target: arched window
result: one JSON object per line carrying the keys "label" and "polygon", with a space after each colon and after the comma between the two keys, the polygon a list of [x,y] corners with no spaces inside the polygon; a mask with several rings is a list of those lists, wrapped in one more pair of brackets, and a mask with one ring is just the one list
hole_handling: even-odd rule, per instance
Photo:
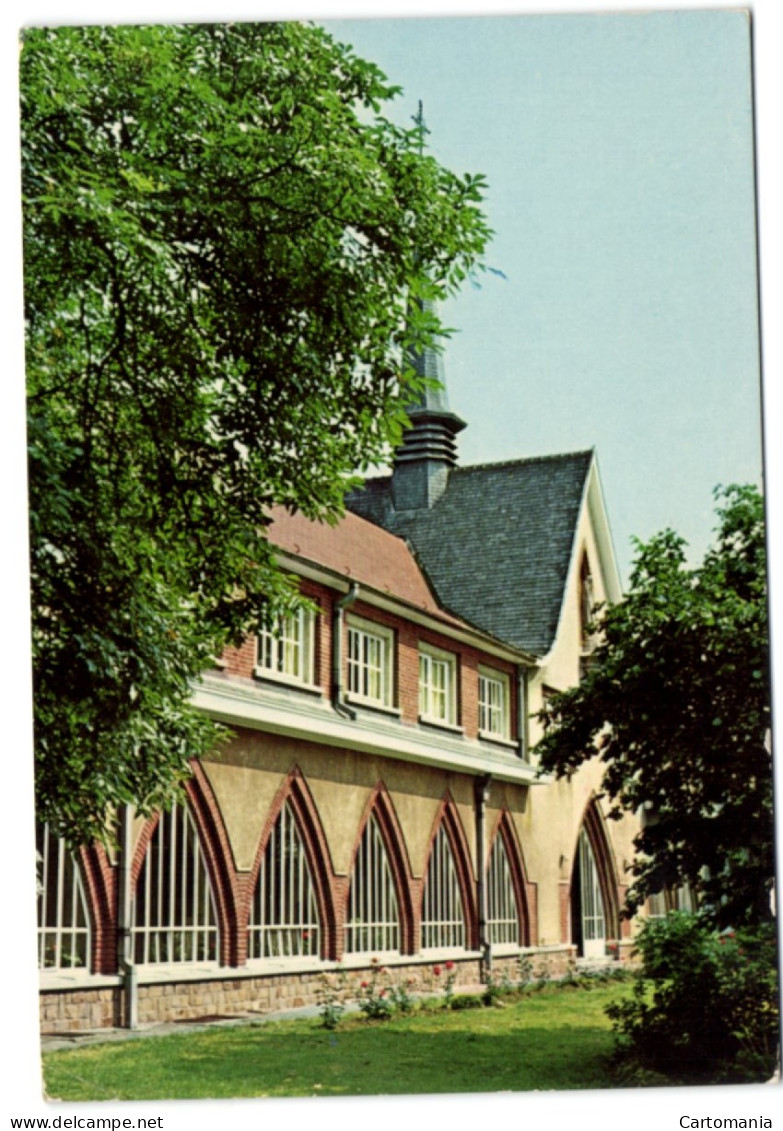
{"label": "arched window", "polygon": [[36,832],[40,885],[38,900],[38,923],[39,967],[43,969],[89,969],[91,948],[91,931],[87,900],[78,862],[62,840],[53,836],[47,825],[38,825]]}
{"label": "arched window", "polygon": [[399,907],[393,876],[383,838],[375,816],[371,815],[366,824],[356,855],[351,879],[345,929],[345,952],[352,953],[399,951],[401,937]]}
{"label": "arched window", "polygon": [[572,922],[576,942],[583,956],[589,958],[600,957],[605,954],[606,926],[606,912],[595,854],[587,831],[583,828],[579,835],[577,852],[572,881]]}
{"label": "arched window", "polygon": [[150,839],[136,884],[133,912],[134,955],[136,964],[216,961],[218,953],[218,926],[212,886],[193,819],[187,807],[175,803],[169,813],[162,813]]}
{"label": "arched window", "polygon": [[320,953],[320,923],[316,895],[302,838],[297,826],[292,807],[287,800],[282,808],[269,837],[251,903],[248,927],[248,959],[316,955]]}
{"label": "arched window", "polygon": [[459,879],[452,849],[445,826],[442,821],[435,838],[430,855],[423,896],[421,930],[421,949],[450,948],[466,948],[465,914]]}
{"label": "arched window", "polygon": [[519,918],[517,902],[510,865],[503,839],[499,832],[495,839],[490,858],[487,875],[487,920],[489,942],[496,945],[511,944],[519,944]]}

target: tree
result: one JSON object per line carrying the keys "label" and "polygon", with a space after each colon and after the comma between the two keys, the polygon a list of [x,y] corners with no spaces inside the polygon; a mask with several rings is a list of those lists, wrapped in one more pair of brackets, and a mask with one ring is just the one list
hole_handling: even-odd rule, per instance
{"label": "tree", "polygon": [[147,811],[167,801],[193,758],[216,741],[216,729],[187,706],[191,684],[224,648],[296,603],[296,593],[277,567],[265,533],[270,503],[332,521],[341,513],[345,490],[398,440],[419,381],[405,360],[410,350],[436,343],[443,329],[424,301],[452,291],[478,261],[489,233],[480,210],[482,178],[452,175],[423,151],[423,126],[400,129],[379,115],[381,104],[396,93],[379,70],[313,26],[283,24],[33,29],[25,32],[21,65],[25,284],[29,402],[29,463],[37,809],[40,816],[74,843],[105,834],[106,812],[126,802]]}
{"label": "tree", "polygon": [[596,621],[601,640],[582,684],[553,698],[542,714],[546,730],[539,747],[542,769],[568,775],[596,754],[606,765],[603,787],[613,802],[612,815],[641,810],[646,818],[636,842],[633,885],[628,894],[628,910],[633,913],[648,894],[687,883],[699,894],[704,915],[714,926],[754,924],[769,918],[774,865],[768,640],[763,500],[754,488],[734,486],[717,492],[719,524],[715,543],[697,569],[687,566],[685,541],[668,529],[638,548],[628,596],[620,604],[601,610]]}

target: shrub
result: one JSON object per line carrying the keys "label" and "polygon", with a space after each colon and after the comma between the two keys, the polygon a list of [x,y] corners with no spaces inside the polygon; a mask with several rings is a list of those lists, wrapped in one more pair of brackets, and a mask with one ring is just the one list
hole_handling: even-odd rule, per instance
{"label": "shrub", "polygon": [[608,1006],[617,1042],[617,1063],[621,1074],[638,1076],[656,1073],[675,1083],[765,1082],[777,1068],[779,1020],[775,934],[771,924],[720,933],[711,930],[695,915],[677,911],[662,919],[647,921],[635,942],[643,960],[630,1000]]}
{"label": "shrub", "polygon": [[346,990],[346,980],[344,971],[339,970],[335,973],[326,973],[321,975],[316,995],[322,1027],[332,1031],[336,1028],[345,1009],[344,1001]]}
{"label": "shrub", "polygon": [[389,993],[389,987],[381,982],[381,977],[387,973],[377,959],[373,957],[368,978],[361,981],[356,995],[359,1008],[368,1020],[388,1020],[392,1015],[394,1006]]}

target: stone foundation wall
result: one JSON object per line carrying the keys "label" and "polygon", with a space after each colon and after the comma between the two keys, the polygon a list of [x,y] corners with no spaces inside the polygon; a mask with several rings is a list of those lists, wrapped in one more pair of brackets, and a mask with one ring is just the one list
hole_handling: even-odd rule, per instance
{"label": "stone foundation wall", "polygon": [[39,1000],[40,1027],[42,1034],[64,1033],[116,1027],[122,1025],[121,1008],[121,994],[117,987],[110,986],[92,989],[41,992]]}
{"label": "stone foundation wall", "polygon": [[[376,973],[378,986],[404,985],[412,995],[441,992],[450,978],[455,988],[477,991],[481,983],[480,962],[475,956],[461,960],[443,958],[384,967],[379,963],[343,970],[330,965],[329,969],[232,977],[229,973],[214,978],[138,985],[138,1020],[140,1025],[249,1016],[319,1004],[320,995],[327,985],[345,1001],[355,1000],[363,982],[370,983]],[[43,1035],[123,1026],[124,990],[118,985],[91,989],[45,990],[40,993],[40,1024]],[[552,948],[530,949],[518,954],[492,956],[492,979],[517,983],[524,974],[527,979],[562,977],[570,970],[575,957],[575,947],[567,945]],[[628,962],[631,945],[621,945],[615,961]]]}

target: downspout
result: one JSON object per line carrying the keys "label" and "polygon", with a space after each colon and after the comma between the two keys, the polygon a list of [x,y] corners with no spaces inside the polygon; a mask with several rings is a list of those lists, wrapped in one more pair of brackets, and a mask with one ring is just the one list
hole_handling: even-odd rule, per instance
{"label": "downspout", "polygon": [[487,930],[487,890],[485,876],[485,811],[491,783],[491,775],[487,774],[475,779],[474,783],[477,889],[479,948],[481,953],[480,964],[480,976],[482,983],[488,983],[491,972],[491,947]]}
{"label": "downspout", "polygon": [[118,968],[122,979],[124,1006],[123,1012],[125,1027],[135,1030],[138,1026],[138,972],[133,960],[132,915],[132,845],[133,822],[131,806],[126,804],[120,808],[120,828],[118,870],[117,947]]}
{"label": "downspout", "polygon": [[527,669],[522,665],[517,665],[517,728],[518,736],[517,741],[519,757],[522,761],[527,762],[529,758],[528,704],[527,681]]}
{"label": "downspout", "polygon": [[333,705],[336,712],[346,718],[356,720],[357,714],[345,703],[342,672],[342,646],[345,614],[345,610],[356,602],[359,594],[359,584],[353,580],[347,593],[335,602],[333,620],[332,643],[332,687]]}

